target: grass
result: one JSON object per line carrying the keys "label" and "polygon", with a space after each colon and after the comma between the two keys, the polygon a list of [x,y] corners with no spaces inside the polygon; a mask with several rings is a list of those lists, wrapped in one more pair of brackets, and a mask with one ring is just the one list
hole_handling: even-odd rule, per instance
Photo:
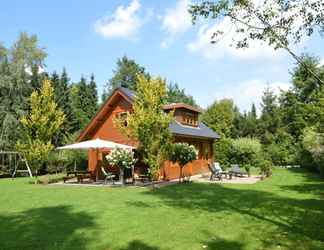
{"label": "grass", "polygon": [[28,184],[28,178],[6,179],[0,180],[0,249],[77,249],[81,250],[92,249],[106,250],[113,249],[121,250],[134,249],[154,250],[161,249],[204,249],[218,249],[249,250],[258,249],[262,250],[275,249],[317,250],[324,249],[324,182],[319,180],[317,176],[298,170],[276,169],[272,178],[253,185],[184,184],[165,187],[152,192],[145,188],[114,188],[49,186]]}

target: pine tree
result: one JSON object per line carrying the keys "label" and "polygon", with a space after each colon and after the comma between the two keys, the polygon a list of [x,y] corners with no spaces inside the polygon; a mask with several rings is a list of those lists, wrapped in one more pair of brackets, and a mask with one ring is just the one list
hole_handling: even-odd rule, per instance
{"label": "pine tree", "polygon": [[197,106],[197,105],[194,99],[191,95],[187,95],[185,92],[185,89],[181,89],[177,83],[174,84],[170,83],[167,87],[167,95],[166,102],[169,103],[175,103],[180,102],[188,104],[193,106]]}
{"label": "pine tree", "polygon": [[123,87],[128,88],[132,90],[136,90],[137,76],[139,75],[143,75],[148,78],[150,77],[150,74],[145,71],[145,68],[136,63],[135,60],[130,59],[125,56],[121,57],[123,58],[118,59],[117,64],[117,69],[113,71],[114,75],[113,76],[104,87],[104,91],[102,97],[102,101],[103,103],[112,92],[115,89],[119,87]]}
{"label": "pine tree", "polygon": [[94,74],[91,74],[90,81],[88,86],[88,90],[89,106],[88,111],[87,111],[90,118],[91,119],[94,115],[96,112],[98,108],[98,99],[97,86],[95,80]]}

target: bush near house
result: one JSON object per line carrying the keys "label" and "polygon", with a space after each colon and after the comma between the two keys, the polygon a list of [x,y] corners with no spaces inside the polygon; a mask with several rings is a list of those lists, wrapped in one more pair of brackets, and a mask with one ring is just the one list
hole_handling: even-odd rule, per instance
{"label": "bush near house", "polygon": [[263,157],[262,145],[261,144],[259,140],[254,138],[237,138],[239,139],[232,140],[232,144],[230,148],[230,152],[229,154],[231,158],[231,162],[233,163],[237,163],[244,167],[249,174],[250,172],[250,168],[253,166],[258,167],[259,164]]}

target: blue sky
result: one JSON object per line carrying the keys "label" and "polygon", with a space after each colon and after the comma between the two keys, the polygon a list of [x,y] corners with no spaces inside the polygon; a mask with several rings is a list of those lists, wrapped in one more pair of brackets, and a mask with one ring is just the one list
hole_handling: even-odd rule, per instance
{"label": "blue sky", "polygon": [[[24,1],[12,0],[2,2],[0,13],[0,40],[4,45],[9,46],[16,40],[19,32],[24,31],[38,36],[40,45],[46,48],[48,55],[46,62],[48,72],[55,70],[60,71],[65,66],[73,81],[78,81],[81,75],[88,76],[94,72],[100,93],[104,84],[112,75],[115,68],[117,59],[125,55],[135,60],[146,68],[150,73],[164,77],[169,81],[176,82],[195,98],[202,107],[206,107],[216,99],[227,97],[232,98],[242,110],[249,108],[252,102],[259,103],[264,88],[268,85],[276,91],[289,88],[290,84],[289,70],[293,69],[294,61],[285,51],[274,51],[266,46],[254,43],[251,50],[238,51],[228,45],[226,40],[214,45],[209,44],[208,39],[215,24],[202,22],[195,26],[191,25],[190,19],[185,10],[189,0],[167,1],[129,0],[125,1],[99,0],[84,1],[74,0],[65,1],[61,0],[51,1]],[[302,44],[294,48],[297,53],[307,52],[324,59],[323,38],[316,36],[306,40]]]}

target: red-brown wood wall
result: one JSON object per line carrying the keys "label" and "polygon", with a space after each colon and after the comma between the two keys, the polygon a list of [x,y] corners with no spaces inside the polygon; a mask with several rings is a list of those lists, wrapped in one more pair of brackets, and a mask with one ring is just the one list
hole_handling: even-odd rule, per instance
{"label": "red-brown wood wall", "polygon": [[[116,126],[115,127],[114,120],[117,113],[131,111],[132,107],[131,103],[126,100],[120,95],[116,95],[112,101],[109,107],[101,118],[101,121],[89,131],[86,138],[91,139],[99,138],[104,140],[108,140],[123,144],[136,146],[136,141],[130,139],[121,134]],[[201,139],[175,136],[174,141],[177,142],[186,142],[195,146],[199,153],[198,160],[186,165],[183,170],[185,176],[198,174],[208,171],[207,163],[213,159],[213,140]],[[169,180],[178,178],[180,169],[178,165],[170,162],[167,160],[161,170],[161,174],[164,178]],[[92,172],[95,175],[101,172],[95,167],[98,166],[98,161],[102,160],[102,152],[98,152],[95,150],[88,150],[88,170]]]}

